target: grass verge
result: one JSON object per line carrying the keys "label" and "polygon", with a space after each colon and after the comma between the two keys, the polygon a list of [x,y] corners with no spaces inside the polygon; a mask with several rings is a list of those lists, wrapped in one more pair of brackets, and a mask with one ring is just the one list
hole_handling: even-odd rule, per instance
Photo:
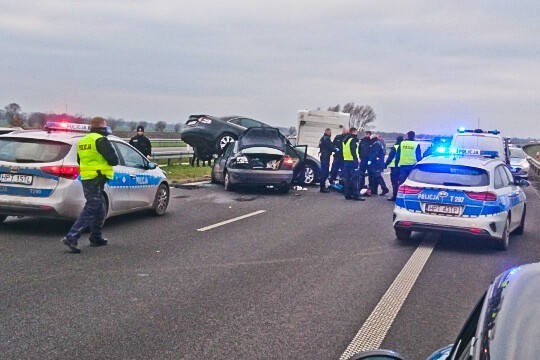
{"label": "grass verge", "polygon": [[204,166],[199,167],[195,166],[191,167],[187,161],[185,162],[175,163],[167,166],[163,165],[159,165],[167,172],[167,176],[171,183],[182,183],[186,182],[202,180],[206,179],[210,179],[210,176],[212,167],[208,166],[202,167]]}

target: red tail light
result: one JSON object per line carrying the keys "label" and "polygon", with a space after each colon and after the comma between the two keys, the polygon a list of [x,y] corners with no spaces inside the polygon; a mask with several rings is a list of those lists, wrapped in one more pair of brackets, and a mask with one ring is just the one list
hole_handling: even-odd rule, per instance
{"label": "red tail light", "polygon": [[404,194],[407,195],[412,195],[420,193],[423,189],[421,188],[408,186],[406,185],[400,185],[398,189],[398,193]]}
{"label": "red tail light", "polygon": [[41,167],[41,170],[46,173],[51,174],[56,176],[73,180],[77,179],[79,175],[80,171],[79,166],[67,165],[61,166],[63,165],[54,165],[52,166],[47,166]]}
{"label": "red tail light", "polygon": [[287,155],[283,158],[282,164],[282,168],[289,169],[290,169],[293,167],[294,163],[295,162],[293,158]]}
{"label": "red tail light", "polygon": [[474,200],[483,201],[495,201],[497,200],[497,196],[495,193],[491,192],[465,192],[466,195],[470,198]]}

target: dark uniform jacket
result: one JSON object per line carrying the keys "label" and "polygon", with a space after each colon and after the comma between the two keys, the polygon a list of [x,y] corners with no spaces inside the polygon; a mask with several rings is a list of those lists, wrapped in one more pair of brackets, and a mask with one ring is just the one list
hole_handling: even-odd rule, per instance
{"label": "dark uniform jacket", "polygon": [[377,139],[372,142],[368,159],[368,161],[372,161],[371,162],[370,166],[376,171],[381,171],[384,169],[385,165],[384,161],[385,151],[383,144]]}
{"label": "dark uniform jacket", "polygon": [[329,162],[331,154],[333,153],[335,149],[330,136],[325,134],[321,138],[319,142],[319,147],[320,157],[321,161],[325,161]]}
{"label": "dark uniform jacket", "polygon": [[145,156],[151,155],[151,143],[149,139],[144,135],[135,135],[130,139],[129,144],[136,148],[138,150]]}
{"label": "dark uniform jacket", "polygon": [[360,158],[361,161],[366,163],[369,159],[370,152],[371,150],[371,146],[373,142],[371,138],[366,136],[360,140],[359,146],[360,146],[359,152]]}
{"label": "dark uniform jacket", "polygon": [[334,151],[334,157],[338,159],[343,159],[342,149],[342,145],[344,140],[347,136],[346,134],[339,134],[335,136],[333,141]]}

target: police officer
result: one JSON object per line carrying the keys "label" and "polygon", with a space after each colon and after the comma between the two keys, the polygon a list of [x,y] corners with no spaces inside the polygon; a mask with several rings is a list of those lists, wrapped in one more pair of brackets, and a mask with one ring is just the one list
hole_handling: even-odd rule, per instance
{"label": "police officer", "polygon": [[341,134],[336,135],[333,141],[334,151],[332,166],[330,177],[330,182],[333,183],[337,178],[338,172],[343,171],[343,156],[342,149],[343,141],[348,135],[349,129],[344,127]]}
{"label": "police officer", "polygon": [[105,183],[114,176],[113,167],[118,164],[118,157],[112,145],[106,137],[109,132],[104,118],[100,117],[96,117],[91,120],[91,132],[79,140],[77,150],[78,160],[80,167],[80,174],[84,196],[87,201],[80,215],[71,228],[66,236],[62,239],[62,243],[68,247],[72,253],[81,253],[77,243],[82,233],[86,228],[90,228],[90,246],[102,246],[107,244],[107,240],[102,235],[102,228],[105,215],[105,207],[103,195],[103,191]]}
{"label": "police officer", "polygon": [[[365,183],[365,176],[368,169],[369,155],[370,155],[371,147],[373,140],[371,139],[372,133],[371,131],[365,131],[364,137],[360,140],[359,147],[359,158],[360,156],[359,174],[360,188],[364,188],[366,184]],[[371,189],[371,183],[369,187]]]}
{"label": "police officer", "polygon": [[360,197],[358,184],[359,168],[358,143],[357,134],[357,128],[350,128],[349,135],[343,142],[342,150],[344,162],[343,172],[344,174],[344,195],[347,200],[359,200],[363,201],[364,199]]}
{"label": "police officer", "polygon": [[390,177],[392,185],[392,197],[387,200],[389,201],[395,201],[397,193],[399,186],[399,169],[396,164],[396,154],[400,144],[403,140],[403,136],[398,136],[395,143],[392,148],[385,163],[385,166],[390,168]]}
{"label": "police officer", "polygon": [[396,155],[396,164],[399,168],[399,184],[402,184],[407,178],[412,169],[416,163],[422,159],[422,155],[420,146],[415,140],[415,132],[410,130],[407,134],[407,139],[402,141],[397,150]]}
{"label": "police officer", "polygon": [[326,181],[329,174],[330,158],[334,150],[334,146],[331,139],[331,128],[326,128],[324,133],[319,142],[319,153],[321,166],[320,177],[320,192],[326,193],[330,192],[326,187]]}
{"label": "police officer", "polygon": [[151,143],[149,139],[144,135],[144,127],[140,125],[137,128],[137,134],[130,139],[129,144],[136,148],[138,150],[146,157],[150,160],[152,148],[151,147]]}
{"label": "police officer", "polygon": [[385,158],[385,149],[377,134],[373,134],[371,138],[372,138],[372,146],[371,144],[368,160],[368,172],[370,181],[369,186],[373,195],[378,194],[378,187],[380,186],[382,190],[381,196],[383,196],[389,192],[389,190],[382,176],[382,173],[385,167],[384,156]]}

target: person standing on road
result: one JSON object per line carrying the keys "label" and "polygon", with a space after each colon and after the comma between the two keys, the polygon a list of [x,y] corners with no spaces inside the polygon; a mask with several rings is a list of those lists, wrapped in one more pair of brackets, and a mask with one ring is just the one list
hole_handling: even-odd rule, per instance
{"label": "person standing on road", "polygon": [[407,139],[402,141],[396,152],[396,164],[399,168],[399,184],[402,184],[407,178],[415,164],[422,159],[422,155],[420,146],[415,140],[415,132],[410,130],[407,134]]}
{"label": "person standing on road", "polygon": [[105,183],[114,177],[113,166],[118,165],[118,157],[112,145],[106,137],[109,131],[106,124],[106,120],[101,117],[94,117],[91,121],[91,132],[79,140],[77,147],[77,156],[80,167],[80,174],[84,196],[86,200],[86,204],[78,218],[72,226],[67,235],[61,240],[63,244],[67,246],[73,254],[81,252],[78,246],[78,240],[83,232],[86,228],[90,228],[90,246],[102,246],[107,244],[107,239],[103,238],[102,233],[102,228],[105,216],[105,200],[103,196],[103,191]]}
{"label": "person standing on road", "polygon": [[374,134],[372,136],[372,143],[368,159],[368,172],[370,180],[369,183],[372,195],[378,195],[378,188],[380,184],[382,191],[382,196],[390,192],[387,186],[381,173],[384,171],[385,165],[384,158],[385,154],[385,150],[382,143],[379,139],[378,135]]}
{"label": "person standing on road", "polygon": [[392,197],[387,200],[389,201],[395,201],[397,193],[399,186],[399,169],[396,164],[396,156],[397,150],[399,146],[403,140],[403,136],[398,136],[395,143],[390,151],[389,155],[385,163],[385,167],[390,167],[390,177],[392,185]]}
{"label": "person standing on road", "polygon": [[351,128],[348,137],[344,140],[342,148],[344,163],[343,171],[344,175],[344,195],[346,200],[359,200],[361,201],[366,200],[360,197],[358,184],[359,166],[358,145],[357,132],[357,128]]}
{"label": "person standing on road", "polygon": [[141,124],[137,128],[137,134],[130,139],[129,144],[136,148],[138,150],[148,159],[150,159],[152,150],[151,143],[149,139],[144,135],[144,128]]}
{"label": "person standing on road", "polygon": [[[371,139],[372,133],[371,131],[365,131],[364,137],[360,140],[359,147],[359,155],[360,159],[359,172],[359,183],[360,188],[364,188],[366,185],[365,178],[368,167],[369,156],[371,151],[371,147],[373,140]],[[367,189],[371,188],[371,183],[370,185]]]}
{"label": "person standing on road", "polygon": [[324,133],[319,142],[319,153],[321,166],[320,177],[320,192],[326,193],[330,192],[326,187],[326,181],[328,177],[329,173],[330,162],[330,158],[334,150],[334,147],[331,138],[331,128],[326,128]]}
{"label": "person standing on road", "polygon": [[334,151],[332,166],[329,182],[333,183],[337,179],[338,173],[343,171],[343,157],[342,148],[344,139],[348,136],[349,129],[344,127],[341,134],[336,135],[333,141]]}

